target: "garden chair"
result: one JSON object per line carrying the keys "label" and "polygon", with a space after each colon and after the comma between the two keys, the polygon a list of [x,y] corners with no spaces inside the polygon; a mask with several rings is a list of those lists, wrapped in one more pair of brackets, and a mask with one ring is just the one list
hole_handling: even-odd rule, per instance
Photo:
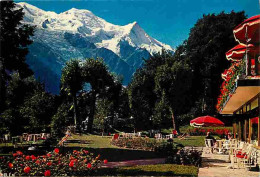
{"label": "garden chair", "polygon": [[222,140],[217,140],[214,148],[216,148],[214,149],[219,151],[216,153],[220,154],[223,154],[224,150],[224,145],[223,147],[224,141]]}
{"label": "garden chair", "polygon": [[208,150],[209,152],[212,153],[213,153],[214,147],[214,141],[211,139],[206,139],[205,142],[206,150],[205,148],[205,152],[206,154]]}
{"label": "garden chair", "polygon": [[230,140],[225,140],[222,145],[223,149],[223,153],[229,152],[230,150],[230,148],[231,144],[230,146],[231,142]]}
{"label": "garden chair", "polygon": [[234,162],[237,162],[237,156],[240,156],[241,154],[245,154],[252,145],[249,144],[241,141],[238,143],[238,147],[234,149],[233,154],[234,158]]}
{"label": "garden chair", "polygon": [[251,144],[247,146],[246,151],[241,153],[242,154],[236,154],[237,161],[237,165],[239,169],[241,166],[245,168],[247,163],[247,166],[248,164],[250,169],[251,167],[251,157],[253,149],[253,145]]}

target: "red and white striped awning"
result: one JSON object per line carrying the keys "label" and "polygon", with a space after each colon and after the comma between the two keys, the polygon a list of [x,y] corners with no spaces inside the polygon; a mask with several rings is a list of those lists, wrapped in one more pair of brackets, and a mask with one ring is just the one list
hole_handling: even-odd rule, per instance
{"label": "red and white striped awning", "polygon": [[257,15],[250,18],[249,18],[240,24],[236,27],[235,27],[233,31],[235,39],[241,44],[259,44],[260,42],[260,34],[259,36],[260,30],[260,15]]}
{"label": "red and white striped awning", "polygon": [[249,52],[254,51],[255,48],[254,45],[250,44],[246,46],[247,45],[242,44],[238,44],[238,45],[231,49],[227,52],[226,53],[226,57],[228,60],[237,61],[241,60],[244,56],[246,52],[247,49],[248,51]]}

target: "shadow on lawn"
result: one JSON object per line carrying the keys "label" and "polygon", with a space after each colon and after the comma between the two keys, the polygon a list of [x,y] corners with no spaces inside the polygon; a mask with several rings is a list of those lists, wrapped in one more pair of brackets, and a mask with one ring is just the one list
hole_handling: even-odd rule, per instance
{"label": "shadow on lawn", "polygon": [[[111,162],[116,162],[121,161],[132,160],[149,159],[162,157],[162,155],[156,153],[151,151],[135,150],[127,149],[109,148],[83,148],[86,149],[90,152],[95,154],[96,155],[100,154],[101,155],[101,159],[106,159]],[[80,147],[62,147],[61,150],[63,152],[71,151],[75,150],[79,150],[82,148]]]}

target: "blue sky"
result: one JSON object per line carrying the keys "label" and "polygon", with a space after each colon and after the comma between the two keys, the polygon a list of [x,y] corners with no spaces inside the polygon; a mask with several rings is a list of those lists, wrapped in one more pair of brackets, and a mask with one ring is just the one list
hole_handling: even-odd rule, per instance
{"label": "blue sky", "polygon": [[222,11],[229,12],[233,9],[235,12],[244,10],[246,14],[249,17],[260,14],[259,0],[55,0],[57,1],[49,0],[33,0],[25,1],[15,0],[15,2],[27,2],[44,10],[53,11],[59,13],[73,8],[83,9],[87,9],[91,11],[96,15],[111,23],[119,25],[125,25],[131,22],[137,21],[142,28],[151,36],[160,41],[175,47],[181,44],[188,37],[190,29],[203,14],[215,13],[219,13]]}

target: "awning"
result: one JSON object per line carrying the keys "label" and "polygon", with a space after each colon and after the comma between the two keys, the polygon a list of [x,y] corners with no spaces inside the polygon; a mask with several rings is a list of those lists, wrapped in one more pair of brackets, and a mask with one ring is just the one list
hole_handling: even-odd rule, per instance
{"label": "awning", "polygon": [[258,124],[259,120],[259,117],[254,117],[256,118],[252,118],[251,121],[252,124]]}
{"label": "awning", "polygon": [[228,60],[237,61],[242,60],[246,52],[247,49],[249,53],[253,51],[254,49],[254,45],[250,44],[246,46],[247,45],[239,44],[238,45],[231,49],[227,52],[226,53],[226,57]]}
{"label": "awning", "polygon": [[240,24],[236,27],[235,27],[233,31],[235,39],[241,44],[259,44],[260,34],[259,36],[260,30],[260,15],[257,15],[250,18],[249,18]]}

